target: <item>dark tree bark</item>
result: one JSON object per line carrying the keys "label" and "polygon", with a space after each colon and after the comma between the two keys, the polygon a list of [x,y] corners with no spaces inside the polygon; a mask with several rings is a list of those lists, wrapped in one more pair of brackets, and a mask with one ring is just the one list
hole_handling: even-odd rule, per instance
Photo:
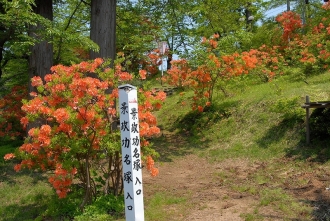
{"label": "dark tree bark", "polygon": [[[43,80],[45,75],[50,73],[50,69],[53,64],[53,48],[52,44],[46,41],[39,38],[38,32],[44,28],[42,25],[38,24],[37,26],[30,27],[29,35],[38,40],[39,40],[31,49],[31,54],[29,58],[29,77],[31,78],[35,76],[40,76]],[[53,19],[53,13],[52,0],[36,0],[36,7],[34,7],[34,12],[52,21]],[[32,85],[29,85],[29,92],[33,91]]]}
{"label": "dark tree bark", "polygon": [[171,69],[172,65],[171,63],[173,55],[171,51],[170,51],[167,56],[167,70]]}
{"label": "dark tree bark", "polygon": [[[111,63],[110,66],[113,66],[113,62],[116,57],[116,0],[91,0],[91,23],[90,36],[91,40],[98,44],[99,48],[99,52],[90,51],[90,59],[94,59],[99,57],[105,59],[111,59]],[[110,154],[109,159],[111,159],[109,163],[109,168],[107,168],[109,177],[106,181],[104,188],[104,193],[112,193],[116,195],[122,191],[123,187],[121,171],[122,171],[122,166],[120,158],[117,152],[114,154]],[[110,121],[113,122],[111,125],[113,131],[117,129],[117,120],[113,115]],[[111,93],[111,87],[106,93]]]}
{"label": "dark tree bark", "polygon": [[[37,26],[31,26],[29,29],[29,35],[38,41],[31,48],[31,53],[29,57],[29,78],[36,76],[40,76],[43,80],[45,75],[50,73],[50,69],[53,64],[53,48],[52,44],[45,40],[40,38],[38,32],[44,28],[41,24],[37,24]],[[52,0],[35,0],[36,7],[33,9],[35,13],[40,15],[52,21],[53,19],[53,13]],[[42,125],[44,121],[43,119],[37,119],[36,121],[29,123],[27,128],[27,132],[32,128],[37,127]],[[35,91],[34,86],[33,88],[30,81],[29,86],[29,92]]]}
{"label": "dark tree bark", "polygon": [[94,59],[98,57],[105,58],[109,58],[113,61],[116,56],[116,50],[115,46],[116,42],[116,0],[91,0],[91,26],[90,37],[94,42],[98,44],[100,48],[99,52],[90,51],[90,59]]}

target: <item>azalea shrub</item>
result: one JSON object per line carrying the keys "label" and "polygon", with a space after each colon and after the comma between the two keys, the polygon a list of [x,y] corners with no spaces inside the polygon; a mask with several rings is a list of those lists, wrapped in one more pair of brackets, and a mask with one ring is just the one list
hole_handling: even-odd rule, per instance
{"label": "azalea shrub", "polygon": [[299,32],[303,26],[302,21],[302,20],[300,17],[300,15],[292,11],[287,11],[282,13],[276,17],[276,20],[280,25],[282,29],[282,39],[284,44],[286,44],[291,40],[298,37],[299,36]]}
{"label": "azalea shrub", "polygon": [[197,65],[184,59],[176,60],[172,61],[172,66],[163,79],[169,84],[177,87],[190,88],[194,91],[194,95],[192,98],[192,109],[202,112],[212,104],[214,91],[219,89],[226,93],[223,84],[228,80],[241,75],[252,73],[253,70],[257,70],[264,75],[267,81],[271,80],[276,74],[280,72],[279,65],[279,60],[284,60],[275,53],[277,53],[276,48],[271,48],[263,46],[258,50],[252,50],[240,53],[237,52],[229,54],[222,53],[221,48],[219,48],[217,39],[220,37],[217,33],[209,39],[203,38],[201,45],[202,51],[199,55]]}
{"label": "azalea shrub", "polygon": [[[302,73],[307,74],[315,70],[325,70],[329,67],[330,61],[330,19],[329,21],[330,6],[329,2],[322,6],[325,16],[316,26],[309,28],[303,26],[300,16],[293,11],[283,12],[275,18],[279,25],[274,34],[274,38],[276,38],[276,44],[271,46],[263,45],[259,48],[241,52],[227,53],[219,44],[220,35],[216,34],[209,38],[202,38],[200,49],[195,51],[195,55],[189,60],[182,59],[171,61],[172,65],[164,79],[167,83],[176,87],[189,88],[195,92],[192,98],[192,109],[202,112],[213,103],[213,95],[216,90],[220,90],[226,94],[224,86],[229,79],[246,74],[259,76],[265,82],[272,81],[275,77],[283,74],[291,66],[295,65],[302,68]],[[280,34],[280,39],[277,38]]]}
{"label": "azalea shrub", "polygon": [[9,93],[0,98],[0,137],[8,137],[11,139],[21,139],[25,136],[25,132],[24,127],[20,123],[20,119],[25,116],[25,112],[21,108],[22,104],[22,100],[28,98],[27,86],[17,86],[12,87]]}
{"label": "azalea shrub", "polygon": [[[246,63],[251,71],[251,73],[260,77],[264,82],[268,82],[273,80],[277,75],[282,75],[287,64],[283,55],[281,54],[279,46],[274,46],[270,47],[265,45],[263,45],[257,49],[252,49],[246,52],[242,52],[242,56],[245,57]],[[252,60],[254,62],[248,62]]]}
{"label": "azalea shrub", "polygon": [[[20,147],[16,153],[6,154],[5,159],[19,158],[20,162],[13,167],[17,172],[24,168],[33,169],[39,169],[43,171],[54,171],[48,178],[60,198],[66,197],[74,181],[83,186],[85,193],[82,206],[92,201],[98,193],[102,192],[117,195],[122,191],[121,157],[120,152],[121,147],[119,130],[117,128],[118,116],[116,108],[118,97],[118,86],[129,82],[134,77],[129,73],[124,71],[120,64],[120,59],[116,61],[113,69],[108,67],[110,63],[100,59],[96,59],[92,62],[84,62],[70,66],[57,65],[51,68],[52,74],[46,75],[44,79],[35,76],[31,80],[32,86],[36,88],[37,92],[31,92],[32,100],[24,100],[22,109],[27,115],[21,119],[22,126],[29,128],[27,137],[24,144]],[[148,139],[160,132],[156,119],[152,112],[159,109],[166,97],[164,92],[145,91],[142,87],[139,91],[139,112],[141,145],[143,157],[146,167],[154,177],[158,172],[151,157],[156,153],[150,146]]]}
{"label": "azalea shrub", "polygon": [[317,24],[313,23],[312,26],[303,26],[298,14],[291,12],[285,12],[277,16],[276,20],[280,23],[283,30],[282,32],[283,42],[286,42],[280,47],[283,49],[282,53],[289,65],[298,65],[302,67],[305,74],[309,74],[314,71],[325,70],[328,68],[330,61],[330,23],[329,16],[330,11],[329,3],[327,3],[322,6],[325,16]]}

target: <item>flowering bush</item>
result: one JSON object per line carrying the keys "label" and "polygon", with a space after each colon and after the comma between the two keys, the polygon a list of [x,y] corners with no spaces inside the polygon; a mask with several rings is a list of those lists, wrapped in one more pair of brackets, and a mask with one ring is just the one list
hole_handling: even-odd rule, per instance
{"label": "flowering bush", "polygon": [[298,35],[297,31],[301,28],[303,27],[302,21],[300,17],[301,16],[296,13],[291,11],[286,11],[276,17],[276,21],[280,23],[281,26],[283,31],[282,36],[283,41],[286,43],[287,43],[292,39],[296,38]]}
{"label": "flowering bush", "polygon": [[[318,70],[323,69],[327,69],[330,63],[330,42],[329,44],[330,36],[330,21],[327,16],[322,18],[319,23],[313,26],[309,29],[310,31],[299,37],[294,38],[290,40],[286,46],[284,51],[284,55],[288,60],[290,65],[301,65],[306,73],[310,73],[313,69]],[[324,5],[325,7],[328,3]],[[323,8],[327,10],[324,6]]]}
{"label": "flowering bush", "polygon": [[[250,51],[246,52],[242,52],[242,56],[245,61],[246,59],[245,64],[249,66],[249,70],[254,70],[253,73],[255,73],[259,76],[265,80],[265,82],[271,81],[276,75],[281,74],[283,73],[282,68],[283,70],[283,66],[286,66],[286,62],[283,56],[280,52],[279,50],[279,46],[267,47],[269,46],[263,45],[257,49],[251,49]],[[254,62],[249,62],[249,60],[251,61],[252,60]]]}
{"label": "flowering bush", "polygon": [[22,103],[22,99],[26,99],[28,95],[27,91],[27,87],[21,86],[14,86],[9,93],[4,96],[0,99],[0,137],[8,136],[13,139],[17,138],[22,139],[25,134],[25,131],[23,127],[20,123],[20,119],[26,114],[21,110]]}
{"label": "flowering bush", "polygon": [[[82,205],[91,201],[99,190],[98,187],[101,183],[104,192],[112,191],[117,195],[121,188],[120,135],[116,127],[117,120],[116,101],[118,97],[118,85],[132,79],[132,75],[122,70],[118,60],[114,69],[108,68],[108,63],[96,58],[93,62],[83,62],[69,67],[58,65],[51,68],[52,74],[46,75],[44,79],[35,76],[31,80],[32,86],[36,87],[37,91],[30,94],[34,98],[29,101],[24,100],[22,109],[27,115],[20,120],[24,127],[33,122],[39,122],[39,126],[30,129],[24,144],[19,149],[17,154],[9,154],[5,156],[6,160],[16,157],[22,161],[14,167],[17,172],[22,168],[48,170],[54,170],[48,181],[52,184],[60,198],[65,197],[69,191],[75,177],[84,185],[85,197]],[[147,138],[160,132],[155,118],[152,113],[154,109],[159,109],[166,96],[164,92],[155,93],[141,89],[139,95],[139,110],[141,145],[147,165],[153,175],[157,175],[158,171],[154,167],[149,155],[154,153],[148,146]]]}
{"label": "flowering bush", "polygon": [[193,89],[194,93],[192,105],[192,109],[203,113],[205,107],[211,106],[212,102],[215,86],[220,84],[221,81],[225,81],[237,76],[250,73],[250,71],[257,68],[262,70],[269,80],[275,75],[274,71],[278,71],[278,62],[279,58],[276,54],[275,49],[270,49],[265,46],[261,47],[260,50],[251,50],[247,52],[239,53],[236,52],[231,54],[220,54],[217,42],[219,35],[216,34],[209,39],[203,38],[202,45],[206,47],[206,53],[200,53],[203,55],[199,58],[200,64],[196,67],[183,59],[175,61],[172,61],[172,66],[164,80],[171,85],[178,87],[188,87]]}

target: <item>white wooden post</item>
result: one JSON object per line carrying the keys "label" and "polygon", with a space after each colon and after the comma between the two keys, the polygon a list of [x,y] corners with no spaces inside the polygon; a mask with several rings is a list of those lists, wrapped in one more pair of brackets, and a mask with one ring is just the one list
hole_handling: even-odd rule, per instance
{"label": "white wooden post", "polygon": [[138,113],[137,90],[134,86],[128,84],[119,86],[119,102],[120,124],[122,153],[123,173],[125,208],[125,213],[126,221],[144,221],[144,206],[143,199],[142,176],[141,154],[140,147],[139,124]]}

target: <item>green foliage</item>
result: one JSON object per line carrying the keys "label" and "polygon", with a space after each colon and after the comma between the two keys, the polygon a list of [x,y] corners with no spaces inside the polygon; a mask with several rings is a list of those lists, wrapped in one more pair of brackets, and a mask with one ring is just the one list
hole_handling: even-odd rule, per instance
{"label": "green foliage", "polygon": [[116,220],[124,217],[124,196],[114,196],[110,194],[106,195],[101,195],[97,197],[95,201],[91,204],[85,207],[83,211],[79,210],[80,198],[82,194],[82,189],[78,186],[74,186],[75,191],[66,198],[60,199],[54,196],[49,202],[47,209],[43,214],[46,217],[51,218],[56,220],[58,217],[62,217],[65,219],[73,219],[79,221],[87,221],[91,220],[96,221],[105,221]]}
{"label": "green foliage", "polygon": [[271,46],[275,45],[279,45],[281,38],[281,32],[277,27],[275,23],[271,21],[272,22],[266,22],[264,23],[260,26],[256,28],[253,34],[251,42],[251,47],[254,48],[258,48],[262,46],[263,45]]}
{"label": "green foliage", "polygon": [[298,96],[295,97],[293,97],[287,98],[287,97],[277,100],[275,104],[271,106],[270,110],[276,113],[280,113],[285,120],[302,120],[305,112],[303,108],[301,108],[301,98]]}
{"label": "green foliage", "polygon": [[1,97],[8,93],[13,86],[16,85],[28,85],[28,81],[29,81],[27,70],[28,70],[28,61],[25,59],[10,59],[2,70],[2,75],[0,79],[0,97]]}
{"label": "green foliage", "polygon": [[75,0],[70,0],[68,1],[60,1],[54,4],[54,19],[53,23],[54,29],[50,33],[53,37],[52,41],[54,46],[54,64],[60,64],[69,65],[73,63],[78,63],[89,58],[89,50],[98,51],[99,49],[98,45],[91,41],[89,37],[89,25],[90,15],[89,6],[81,1]]}
{"label": "green foliage", "polygon": [[61,199],[54,195],[52,195],[48,205],[47,206],[47,210],[44,211],[43,215],[50,218],[55,219],[59,218],[57,217],[62,217],[66,219],[72,219],[72,218],[81,214],[81,210],[79,209],[79,205],[81,202],[81,197],[83,194],[82,188],[77,185],[73,185],[75,186],[72,186],[72,193],[68,195],[68,197]]}
{"label": "green foliage", "polygon": [[243,30],[238,30],[233,33],[231,33],[227,35],[221,36],[221,37],[218,41],[219,46],[221,55],[222,54],[231,54],[237,51],[247,51],[251,48],[253,35],[251,32],[247,32]]}
{"label": "green foliage", "polygon": [[5,154],[12,152],[16,149],[22,144],[22,140],[13,140],[6,137],[2,137],[1,139],[0,137],[0,144],[1,142],[0,149],[0,162],[4,162],[4,158]]}
{"label": "green foliage", "polygon": [[87,221],[91,220],[100,221],[105,220],[103,221],[113,220],[124,217],[124,199],[123,195],[119,196],[114,196],[110,194],[106,195],[100,196],[90,205],[86,206],[82,214],[77,216],[75,216],[75,220],[80,221]]}
{"label": "green foliage", "polygon": [[203,136],[203,132],[205,128],[217,123],[217,122],[227,118],[231,115],[230,105],[233,105],[229,102],[218,105],[215,104],[205,108],[204,112],[191,111],[184,116],[180,119],[179,118],[173,126],[178,129],[179,129],[183,132],[187,132],[191,135],[199,137],[199,136]]}

